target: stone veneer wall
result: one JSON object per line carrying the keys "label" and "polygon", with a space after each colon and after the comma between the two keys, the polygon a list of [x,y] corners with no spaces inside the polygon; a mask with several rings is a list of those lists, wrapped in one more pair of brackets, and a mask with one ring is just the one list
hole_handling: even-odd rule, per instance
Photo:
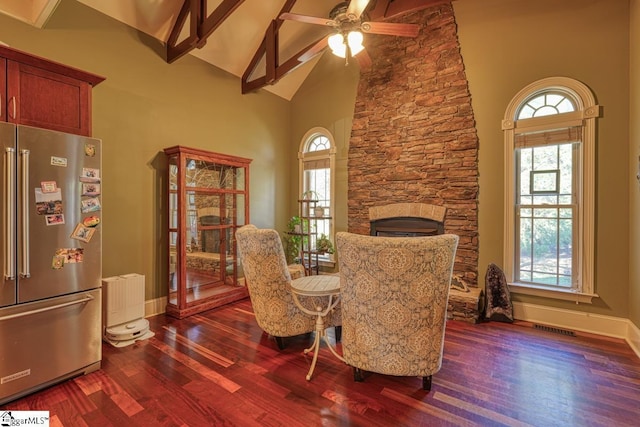
{"label": "stone veneer wall", "polygon": [[471,286],[477,286],[478,236],[478,141],[469,91],[458,41],[454,13],[450,3],[406,15],[393,21],[419,24],[421,28],[418,38],[410,38],[376,35],[365,35],[365,44],[373,62],[370,70],[362,72],[358,90],[348,156],[348,228],[352,233],[369,234],[369,207],[395,203],[426,203],[446,206],[445,232],[459,235],[460,239],[454,271]]}

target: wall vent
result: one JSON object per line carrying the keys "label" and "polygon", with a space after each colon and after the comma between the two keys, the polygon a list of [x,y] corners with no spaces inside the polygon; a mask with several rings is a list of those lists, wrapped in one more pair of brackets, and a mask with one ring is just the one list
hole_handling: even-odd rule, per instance
{"label": "wall vent", "polygon": [[574,331],[555,327],[546,326],[546,325],[535,324],[532,326],[536,329],[537,329],[558,334],[575,337],[576,335]]}

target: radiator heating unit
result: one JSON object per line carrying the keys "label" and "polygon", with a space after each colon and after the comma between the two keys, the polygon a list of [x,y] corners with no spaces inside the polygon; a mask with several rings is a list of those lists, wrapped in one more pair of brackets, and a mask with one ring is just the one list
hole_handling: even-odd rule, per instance
{"label": "radiator heating unit", "polygon": [[119,276],[115,276],[103,279],[103,340],[117,347],[123,347],[132,344],[137,341],[147,339],[155,335],[149,329],[149,322],[144,317],[145,311],[144,307],[145,281],[145,276],[133,273]]}

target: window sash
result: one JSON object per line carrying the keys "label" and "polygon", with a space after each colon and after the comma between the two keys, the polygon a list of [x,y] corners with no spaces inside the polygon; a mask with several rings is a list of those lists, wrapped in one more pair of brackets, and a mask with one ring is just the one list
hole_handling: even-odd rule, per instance
{"label": "window sash", "polygon": [[[538,194],[529,190],[524,193],[521,180],[523,172],[543,172],[522,164],[523,150],[538,147],[557,147],[556,156],[556,166],[560,172],[562,160],[561,146],[572,142],[560,139],[553,144],[548,143],[549,138],[542,138],[537,145],[522,144],[515,149],[515,194],[514,205],[515,219],[513,236],[514,240],[514,251],[513,270],[515,282],[528,284],[575,290],[579,290],[579,261],[580,251],[578,245],[580,199],[578,195],[579,147],[578,143],[571,144],[571,185],[563,192],[559,191],[547,194]],[[555,243],[550,237],[546,237],[546,246],[555,244],[555,255],[544,259],[540,249],[545,245],[540,241],[536,242],[536,232],[542,234],[555,233]],[[561,239],[566,242],[565,222],[569,222],[570,244],[569,250],[561,244]],[[523,227],[528,222],[530,236],[523,236]],[[536,213],[556,211],[556,215],[536,215]],[[570,211],[571,215],[559,215],[563,211]],[[523,253],[523,247],[528,247],[527,253]],[[545,229],[540,228],[546,221],[547,225]],[[569,252],[569,263],[565,261]],[[535,162],[535,158],[531,158],[530,162]],[[556,225],[548,225],[555,221]],[[564,248],[565,256],[561,255]],[[571,132],[574,136],[579,133]],[[568,270],[569,274],[564,273]]]}

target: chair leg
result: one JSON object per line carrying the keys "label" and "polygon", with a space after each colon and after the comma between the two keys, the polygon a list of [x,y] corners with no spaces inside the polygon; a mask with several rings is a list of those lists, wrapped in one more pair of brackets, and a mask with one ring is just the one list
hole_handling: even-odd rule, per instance
{"label": "chair leg", "polygon": [[282,337],[275,337],[276,342],[279,350],[283,350],[285,347],[284,338]]}
{"label": "chair leg", "polygon": [[354,377],[354,381],[357,382],[362,382],[364,381],[363,372],[361,369],[353,367]]}
{"label": "chair leg", "polygon": [[432,375],[427,376],[423,377],[423,390],[428,391],[432,390],[431,389],[432,381]]}
{"label": "chair leg", "polygon": [[342,326],[340,325],[336,326],[335,327],[335,337],[336,343],[341,341],[342,330]]}

